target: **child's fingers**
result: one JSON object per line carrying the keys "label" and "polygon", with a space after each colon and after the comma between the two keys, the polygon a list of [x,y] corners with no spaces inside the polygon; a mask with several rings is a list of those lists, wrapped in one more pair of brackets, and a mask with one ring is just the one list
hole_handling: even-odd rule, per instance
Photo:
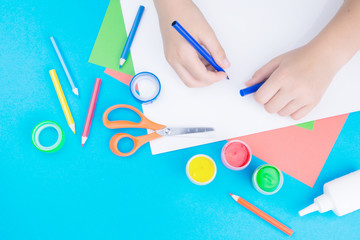
{"label": "child's fingers", "polygon": [[276,113],[280,111],[282,109],[292,100],[293,100],[293,97],[283,90],[279,90],[264,106],[267,112],[271,113]]}
{"label": "child's fingers", "polygon": [[199,81],[194,78],[188,71],[185,67],[180,64],[176,64],[172,66],[174,67],[173,68],[178,75],[183,81],[186,86],[192,88],[203,87],[209,85],[208,83]]}
{"label": "child's fingers", "polygon": [[217,72],[209,71],[203,63],[199,58],[197,54],[189,52],[188,54],[189,54],[188,58],[183,62],[183,65],[188,71],[196,80],[210,84],[220,81],[225,79],[227,75],[223,72]]}
{"label": "child's fingers", "polygon": [[304,106],[304,103],[300,101],[296,100],[293,100],[289,102],[285,107],[281,109],[278,113],[281,116],[289,116],[291,115],[300,109]]}
{"label": "child's fingers", "polygon": [[255,94],[254,97],[257,102],[264,105],[269,102],[272,97],[280,90],[280,86],[278,83],[277,85],[276,76],[277,78],[276,73],[275,71],[274,74],[269,77],[267,81],[263,84]]}
{"label": "child's fingers", "polygon": [[314,105],[307,105],[301,108],[297,111],[295,113],[291,114],[291,116],[294,120],[298,120],[302,118],[308,114],[314,107]]}
{"label": "child's fingers", "polygon": [[271,75],[279,66],[281,61],[280,57],[278,57],[273,59],[262,67],[257,71],[254,74],[252,78],[245,83],[247,86],[251,86],[256,84],[262,82],[271,76]]}
{"label": "child's fingers", "polygon": [[199,57],[201,61],[205,66],[208,71],[212,71],[214,72],[216,71],[212,65],[208,62],[206,61],[208,60],[204,59],[200,54]]}
{"label": "child's fingers", "polygon": [[209,33],[205,34],[199,36],[201,43],[203,43],[208,51],[209,51],[211,55],[219,66],[223,68],[229,68],[231,64],[230,63],[226,56],[226,54],[224,50],[213,31],[209,31]]}

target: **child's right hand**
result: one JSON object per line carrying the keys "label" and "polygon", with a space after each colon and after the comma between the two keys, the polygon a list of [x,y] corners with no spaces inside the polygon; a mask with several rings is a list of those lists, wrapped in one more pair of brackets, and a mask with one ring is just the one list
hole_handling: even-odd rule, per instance
{"label": "child's right hand", "polygon": [[196,5],[190,0],[153,0],[157,9],[164,47],[165,55],[167,60],[179,76],[188,87],[201,87],[210,85],[226,78],[227,74],[223,72],[218,72],[204,59],[197,52],[171,25],[174,20],[179,21],[186,30],[202,45],[207,49],[219,66],[225,69],[231,66],[226,57],[225,51],[220,44],[214,32]]}

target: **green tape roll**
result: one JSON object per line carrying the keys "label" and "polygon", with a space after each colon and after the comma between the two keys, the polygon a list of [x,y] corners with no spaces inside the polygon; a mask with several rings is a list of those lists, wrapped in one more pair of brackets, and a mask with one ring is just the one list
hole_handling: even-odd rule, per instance
{"label": "green tape roll", "polygon": [[[33,129],[32,134],[32,142],[35,147],[39,150],[45,152],[55,152],[59,150],[62,146],[64,142],[64,136],[62,128],[56,123],[52,121],[44,121],[40,123]],[[47,128],[53,128],[57,131],[58,135],[58,139],[57,140],[52,146],[46,147],[41,144],[39,140],[39,136],[42,131]]]}

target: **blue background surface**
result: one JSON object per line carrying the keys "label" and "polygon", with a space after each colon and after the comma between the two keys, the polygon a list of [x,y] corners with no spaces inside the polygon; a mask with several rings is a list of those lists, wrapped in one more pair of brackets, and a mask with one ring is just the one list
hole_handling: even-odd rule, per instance
{"label": "blue background surface", "polygon": [[[246,170],[236,172],[225,168],[220,161],[220,152],[223,142],[152,156],[148,144],[130,158],[121,158],[112,154],[108,146],[109,140],[116,131],[105,128],[101,120],[103,112],[114,104],[125,103],[140,107],[132,98],[127,87],[103,73],[105,69],[87,62],[109,1],[48,1],[2,0],[0,7],[0,159],[0,239],[183,239],[280,239],[288,237],[234,202],[228,194],[230,192],[241,196],[294,229],[293,239],[360,239],[360,211],[340,218],[330,212],[323,214],[315,213],[302,218],[297,215],[298,211],[312,202],[313,198],[321,194],[323,183],[360,168],[360,113],[350,115],[313,189],[285,174],[285,183],[280,192],[272,196],[264,196],[254,190],[250,183],[250,177],[255,168],[264,162],[255,158]],[[31,142],[31,131],[38,122],[50,119],[60,124],[65,132],[66,140],[62,149],[52,155],[35,150]],[[217,162],[218,174],[214,181],[206,186],[196,186],[187,179],[185,172],[186,161],[192,156],[201,153],[210,155]],[[56,69],[76,124],[76,135],[72,134],[67,124],[48,73],[52,68]],[[103,80],[89,138],[85,146],[81,148],[81,135],[94,82],[97,76]],[[56,39],[80,92],[80,99],[73,94],[49,39],[53,35]],[[144,131],[133,131],[137,134],[144,134]]]}

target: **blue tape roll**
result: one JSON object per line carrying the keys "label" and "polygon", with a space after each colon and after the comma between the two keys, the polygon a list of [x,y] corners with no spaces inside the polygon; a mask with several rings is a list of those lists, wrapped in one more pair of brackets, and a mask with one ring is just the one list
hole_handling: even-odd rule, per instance
{"label": "blue tape roll", "polygon": [[[161,89],[161,84],[157,76],[152,73],[148,72],[140,72],[133,77],[130,83],[130,90],[132,95],[138,100],[143,103],[151,103],[159,96]],[[152,95],[148,97],[141,96],[136,90],[136,86],[142,81],[148,81],[150,80],[153,84],[155,88],[155,89]]]}

